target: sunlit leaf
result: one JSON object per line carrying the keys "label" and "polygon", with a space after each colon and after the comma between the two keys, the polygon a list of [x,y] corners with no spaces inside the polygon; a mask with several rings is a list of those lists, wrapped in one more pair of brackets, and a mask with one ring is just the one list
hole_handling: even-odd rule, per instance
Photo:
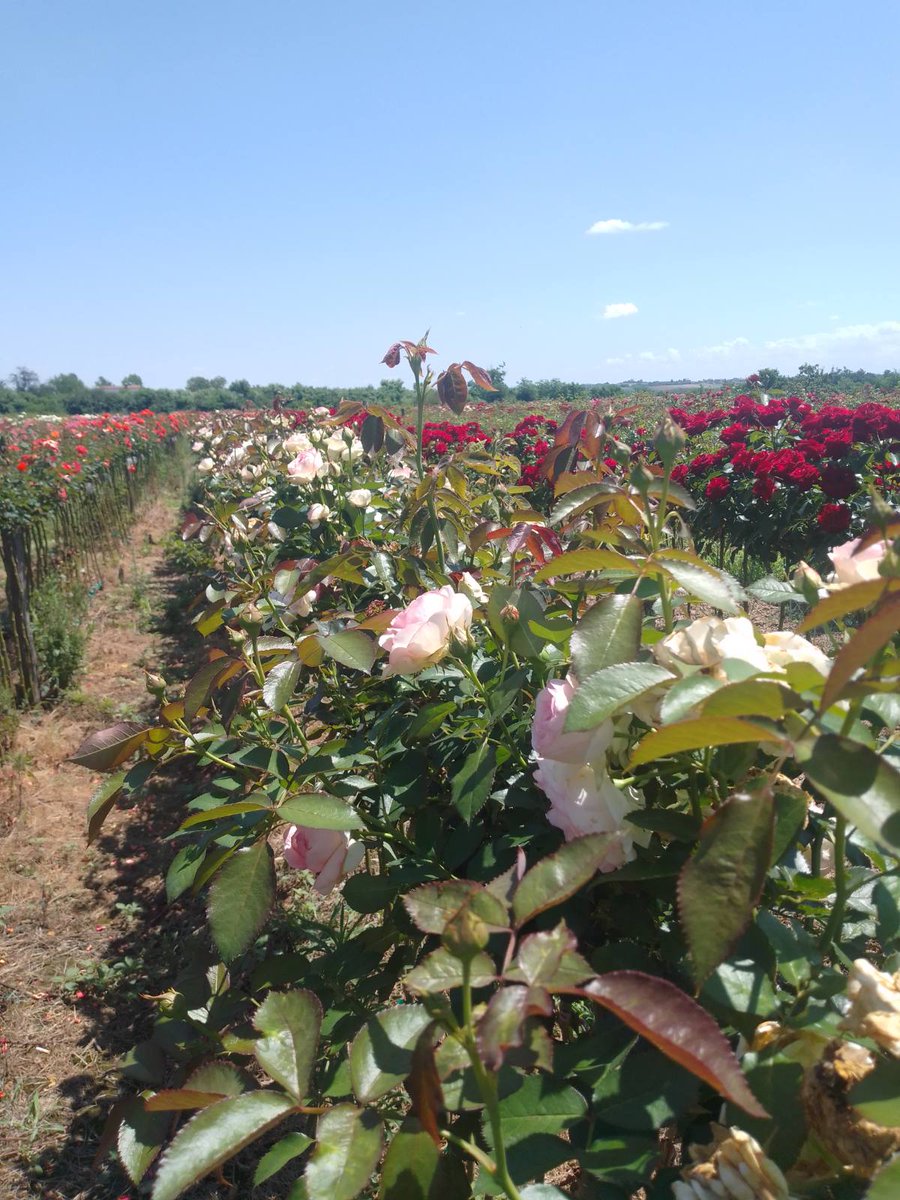
{"label": "sunlit leaf", "polygon": [[407,1077],[412,1067],[412,1051],[424,1029],[431,1024],[432,1018],[425,1008],[418,1004],[403,1004],[387,1010],[370,1019],[355,1037],[350,1049],[350,1067],[354,1093],[361,1102],[367,1103],[385,1094]]}
{"label": "sunlit leaf", "polygon": [[238,850],[218,873],[210,889],[208,913],[212,936],[224,960],[230,962],[246,950],[259,932],[274,902],[275,890],[274,867],[271,851],[265,839],[260,839],[250,847]]}
{"label": "sunlit leaf", "polygon": [[342,1104],[330,1109],[317,1119],[316,1146],[307,1164],[304,1178],[310,1200],[353,1200],[367,1184],[381,1154],[382,1144],[382,1124],[376,1113],[371,1110],[361,1110],[351,1105]]}
{"label": "sunlit leaf", "polygon": [[853,739],[833,734],[824,734],[812,741],[798,745],[796,756],[810,783],[871,841],[889,847],[895,854],[900,853],[900,773],[887,758]]}
{"label": "sunlit leaf", "polygon": [[644,662],[623,662],[607,666],[596,671],[580,684],[572,699],[565,720],[565,732],[577,732],[592,729],[624,707],[653,689],[674,680],[670,672],[654,663]]}
{"label": "sunlit leaf", "polygon": [[589,608],[579,621],[571,636],[571,651],[573,668],[579,681],[583,683],[595,672],[615,664],[634,662],[640,645],[643,611],[643,604],[636,596],[629,594],[611,594],[602,598]]}
{"label": "sunlit leaf", "polygon": [[317,997],[307,990],[298,989],[282,993],[270,991],[254,1015],[253,1024],[262,1035],[254,1044],[254,1053],[257,1060],[270,1077],[280,1084],[299,1102],[306,1096],[311,1072],[315,1062],[322,1016],[322,1007]]}
{"label": "sunlit leaf", "polygon": [[566,900],[592,879],[608,853],[610,836],[605,834],[591,834],[565,843],[554,853],[546,857],[529,869],[517,887],[513,897],[513,914],[518,928],[540,913]]}
{"label": "sunlit leaf", "polygon": [[737,717],[719,716],[705,716],[674,723],[649,734],[638,744],[634,751],[629,765],[633,767],[684,751],[700,749],[712,746],[746,743],[783,744],[783,735],[766,727]]}

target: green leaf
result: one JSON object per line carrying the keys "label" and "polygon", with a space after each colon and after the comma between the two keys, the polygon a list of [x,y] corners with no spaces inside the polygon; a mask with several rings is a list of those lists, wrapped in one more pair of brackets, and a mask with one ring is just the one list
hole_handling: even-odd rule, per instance
{"label": "green leaf", "polygon": [[382,1168],[379,1200],[464,1200],[470,1193],[461,1163],[442,1156],[440,1148],[415,1118],[406,1118],[390,1143]]}
{"label": "green leaf", "polygon": [[91,797],[88,807],[88,844],[92,843],[98,835],[106,817],[113,808],[122,789],[128,771],[121,770],[103,782],[95,791]]}
{"label": "green leaf", "polygon": [[201,666],[189,682],[186,688],[184,698],[184,719],[189,724],[193,721],[201,707],[205,705],[216,685],[218,678],[235,666],[237,661],[219,652],[219,656],[212,659]]}
{"label": "green leaf", "polygon": [[563,844],[558,851],[546,857],[528,870],[516,889],[513,898],[513,911],[516,927],[520,927],[540,913],[566,900],[592,879],[598,870],[608,851],[610,836],[605,834],[591,834]]}
{"label": "green leaf", "polygon": [[567,713],[564,728],[564,732],[578,732],[595,728],[600,723],[653,688],[674,681],[671,673],[656,664],[640,662],[629,662],[610,665],[595,672],[576,689]]}
{"label": "green leaf", "polygon": [[254,1014],[254,1026],[263,1036],[254,1043],[254,1055],[265,1071],[298,1101],[302,1101],[307,1093],[309,1078],[315,1062],[322,1016],[321,1004],[313,993],[300,989],[282,993],[270,992]]}
{"label": "green leaf", "polygon": [[186,1088],[219,1094],[223,1096],[236,1096],[242,1094],[245,1089],[243,1076],[233,1064],[214,1060],[201,1065],[189,1075],[185,1082]]}
{"label": "green leaf", "polygon": [[[586,1113],[587,1107],[585,1099],[578,1090],[541,1074],[523,1078],[522,1086],[499,1100],[499,1111],[506,1144],[512,1144],[536,1133],[559,1134]],[[489,1144],[494,1145],[490,1132],[487,1127],[485,1133]]]}
{"label": "green leaf", "polygon": [[[405,986],[411,990],[423,994],[431,994],[451,990],[463,985],[463,967],[461,961],[441,947],[424,957],[405,979]],[[471,960],[470,971],[470,980],[473,987],[486,987],[496,979],[494,963],[487,954],[479,953]]]}
{"label": "green leaf", "polygon": [[223,1100],[204,1109],[183,1127],[162,1157],[152,1192],[152,1200],[174,1200],[188,1188],[282,1120],[293,1108],[292,1100],[279,1093],[262,1091],[253,1091],[237,1097]]}
{"label": "green leaf", "polygon": [[353,1200],[366,1185],[379,1160],[382,1146],[382,1124],[376,1113],[371,1110],[361,1110],[351,1105],[339,1105],[325,1112],[318,1120],[316,1133],[317,1143],[307,1165],[304,1178],[310,1200]]}
{"label": "green leaf", "polygon": [[291,795],[278,806],[275,814],[283,821],[308,828],[350,831],[364,828],[364,822],[357,811],[345,800],[328,794],[310,792]]}
{"label": "green leaf", "polygon": [[867,1119],[883,1127],[900,1127],[900,1062],[895,1059],[879,1059],[876,1063],[874,1070],[853,1086],[848,1097],[850,1104]]}
{"label": "green leaf", "polygon": [[377,656],[376,641],[365,632],[360,630],[345,630],[339,633],[328,635],[316,635],[325,654],[344,666],[369,674]]}
{"label": "green leaf", "polygon": [[635,749],[629,764],[630,768],[684,751],[700,749],[714,746],[756,742],[782,744],[782,735],[766,727],[737,717],[721,716],[713,717],[705,716],[675,723],[645,736]]}
{"label": "green leaf", "polygon": [[750,596],[765,603],[776,605],[781,605],[791,602],[805,603],[805,598],[802,592],[798,592],[791,584],[770,576],[762,579],[748,586],[746,590]]}
{"label": "green leaf", "polygon": [[679,912],[691,953],[695,979],[699,985],[729,953],[748,924],[763,887],[770,862],[774,827],[774,800],[770,792],[732,795],[703,825],[698,848],[682,869],[678,886]]}
{"label": "green leaf", "polygon": [[715,1021],[703,1008],[669,981],[637,971],[623,970],[605,974],[576,989],[570,989],[571,993],[589,998],[613,1012],[631,1028],[643,1036],[670,1058],[716,1089],[720,1094],[752,1115],[766,1117],[766,1113],[752,1093],[730,1046]]}
{"label": "green leaf", "polygon": [[495,1071],[499,1069],[508,1050],[518,1047],[522,1044],[526,1018],[530,1016],[551,1017],[552,1005],[546,990],[515,984],[501,988],[494,992],[482,1017],[478,1022],[476,1032],[479,1055],[489,1069]]}
{"label": "green leaf", "polygon": [[274,902],[275,892],[274,866],[271,851],[265,839],[261,839],[248,848],[238,850],[218,873],[210,889],[208,915],[213,938],[225,962],[233,961],[249,947],[262,927]]}
{"label": "green leaf", "polygon": [[171,904],[191,886],[205,856],[205,848],[198,843],[190,843],[185,845],[177,852],[168,869],[165,882],[167,902]]}
{"label": "green leaf", "polygon": [[637,564],[619,552],[611,549],[580,549],[566,552],[552,559],[536,572],[534,578],[536,582],[540,582],[569,575],[613,569],[635,575],[641,570]]}
{"label": "green leaf", "polygon": [[775,719],[782,717],[787,709],[792,693],[776,681],[751,678],[720,687],[701,705],[702,716],[763,716]]}
{"label": "green leaf", "polygon": [[798,744],[796,756],[808,779],[822,795],[868,838],[891,849],[895,854],[900,853],[900,774],[887,758],[854,740],[834,734],[824,734],[811,743]]}
{"label": "green leaf", "polygon": [[571,648],[572,662],[576,677],[582,683],[597,671],[610,666],[635,660],[640,645],[643,610],[643,604],[636,596],[629,594],[610,594],[600,599],[581,618],[571,636]]}
{"label": "green leaf", "polygon": [[302,673],[303,666],[299,660],[294,659],[281,662],[272,667],[266,677],[262,691],[263,699],[268,708],[275,712],[281,712],[288,703],[293,695]]}
{"label": "green leaf", "polygon": [[286,1165],[305,1151],[312,1143],[312,1139],[300,1132],[293,1132],[287,1134],[270,1148],[258,1163],[253,1178],[253,1188],[258,1187],[279,1171]]}
{"label": "green leaf", "polygon": [[741,614],[740,603],[746,598],[743,590],[735,579],[724,572],[717,571],[707,565],[699,566],[689,562],[673,560],[667,557],[667,552],[661,551],[656,560],[676,583],[688,593],[703,602],[732,615]]}
{"label": "green leaf", "polygon": [[883,1166],[873,1178],[864,1200],[895,1200],[900,1193],[900,1154],[893,1157]]}
{"label": "green leaf", "polygon": [[141,726],[133,722],[120,722],[112,726],[89,735],[81,743],[69,761],[96,771],[111,771],[118,767],[147,741],[150,731],[150,727]]}
{"label": "green leaf", "polygon": [[404,1080],[411,1070],[413,1049],[420,1035],[433,1019],[427,1010],[420,1004],[403,1004],[387,1010],[370,1019],[355,1037],[350,1049],[350,1067],[354,1093],[361,1102],[367,1103],[385,1094]]}
{"label": "green leaf", "polygon": [[509,925],[507,906],[480,883],[464,880],[451,880],[439,883],[425,883],[403,896],[403,904],[413,922],[422,932],[442,934],[447,926],[463,908],[468,908],[487,925],[495,929],[506,929]]}
{"label": "green leaf", "polygon": [[531,986],[540,986],[552,991],[556,988],[575,986],[587,979],[593,974],[592,968],[578,951],[578,941],[562,920],[553,930],[537,932],[524,938],[519,946],[517,957],[505,975],[507,979],[525,983]]}
{"label": "green leaf", "polygon": [[681,679],[668,689],[662,700],[660,708],[661,721],[664,726],[684,719],[692,709],[700,704],[723,686],[721,682],[699,673]]}
{"label": "green leaf", "polygon": [[[133,1184],[138,1185],[149,1167],[159,1152],[169,1133],[171,1117],[165,1112],[149,1112],[145,1109],[143,1098],[132,1097],[124,1104],[117,1134],[117,1148],[120,1160]],[[149,1091],[145,1096],[150,1097]]]}
{"label": "green leaf", "polygon": [[793,788],[789,790],[776,779],[772,784],[775,803],[775,826],[770,867],[778,862],[793,842],[805,823],[807,815],[808,798],[799,789]]}
{"label": "green leaf", "polygon": [[466,757],[461,768],[452,778],[452,803],[468,825],[469,825],[486,802],[492,790],[497,766],[497,748],[492,744],[483,741],[477,749]]}

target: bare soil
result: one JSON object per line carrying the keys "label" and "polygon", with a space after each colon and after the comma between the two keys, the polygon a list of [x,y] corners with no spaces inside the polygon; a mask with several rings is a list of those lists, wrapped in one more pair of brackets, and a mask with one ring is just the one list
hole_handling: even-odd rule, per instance
{"label": "bare soil", "polygon": [[104,586],[91,601],[85,669],[75,689],[57,708],[23,715],[12,755],[0,770],[0,1195],[6,1200],[37,1196],[47,1200],[112,1200],[135,1193],[115,1163],[92,1164],[110,1100],[118,1093],[117,1058],[141,1037],[142,1011],[153,1009],[140,995],[156,991],[148,962],[166,975],[165,954],[153,955],[163,901],[159,869],[172,852],[163,850],[161,832],[178,800],[178,784],[129,811],[113,809],[96,844],[86,845],[86,805],[101,777],[66,761],[87,734],[122,719],[138,720],[151,709],[143,668],[166,662],[173,677],[181,673],[180,652],[160,631],[160,619],[178,581],[167,574],[162,540],[175,526],[179,501],[173,496],[158,499],[144,509],[119,560],[107,564]]}

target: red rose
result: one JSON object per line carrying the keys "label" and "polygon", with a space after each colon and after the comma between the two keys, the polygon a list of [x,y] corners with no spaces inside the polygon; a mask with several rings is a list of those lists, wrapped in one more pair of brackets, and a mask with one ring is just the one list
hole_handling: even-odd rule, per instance
{"label": "red rose", "polygon": [[776,485],[771,476],[765,475],[760,475],[756,480],[752,488],[752,494],[767,503],[772,497],[776,489]]}
{"label": "red rose", "polygon": [[805,463],[794,468],[788,473],[787,478],[788,482],[793,486],[805,490],[819,482],[820,476],[819,471],[813,464]]}
{"label": "red rose", "polygon": [[712,478],[708,483],[705,490],[705,494],[707,498],[715,502],[724,498],[728,491],[730,486],[729,479],[723,475],[719,475]]}
{"label": "red rose", "polygon": [[821,486],[824,493],[832,499],[839,500],[848,498],[858,490],[858,483],[854,472],[845,467],[830,462],[822,469]]}
{"label": "red rose", "polygon": [[824,504],[817,517],[818,526],[825,532],[834,534],[846,532],[850,528],[852,514],[850,509],[844,504]]}
{"label": "red rose", "polygon": [[679,464],[672,469],[671,476],[671,480],[677,484],[683,484],[687,477],[688,473],[688,466],[685,464]]}

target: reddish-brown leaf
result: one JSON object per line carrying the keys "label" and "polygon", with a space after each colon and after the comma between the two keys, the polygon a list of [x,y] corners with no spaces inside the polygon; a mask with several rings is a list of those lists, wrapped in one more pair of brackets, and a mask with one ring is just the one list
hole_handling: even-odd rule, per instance
{"label": "reddish-brown leaf", "polygon": [[554,440],[554,446],[565,446],[570,447],[577,446],[588,415],[585,411],[578,411],[569,413],[557,431]]}
{"label": "reddish-brown leaf", "polygon": [[71,757],[70,761],[96,771],[111,771],[118,767],[146,741],[150,732],[150,727],[144,727],[132,722],[120,722],[112,726],[94,733],[85,738]]}
{"label": "reddish-brown leaf", "polygon": [[718,1025],[704,1009],[672,983],[639,971],[621,970],[599,976],[581,987],[561,990],[590,999],[607,1008],[665,1054],[711,1086],[725,1098],[753,1116],[765,1118],[769,1115],[752,1093],[738,1061]]}
{"label": "reddish-brown leaf", "polygon": [[388,350],[381,361],[391,369],[399,365],[400,359],[401,345],[399,342],[393,344]]}
{"label": "reddish-brown leaf", "polygon": [[406,1087],[412,1100],[411,1115],[418,1119],[422,1127],[437,1145],[441,1145],[440,1128],[445,1110],[442,1088],[435,1061],[433,1026],[428,1026],[420,1036],[413,1051],[411,1071],[406,1081]]}
{"label": "reddish-brown leaf", "polygon": [[460,364],[454,363],[449,366],[437,378],[436,386],[439,399],[458,416],[463,412],[466,404],[468,389]]}
{"label": "reddish-brown leaf", "polygon": [[464,360],[461,365],[467,370],[474,383],[479,387],[487,391],[496,391],[490,376],[486,371],[467,360]]}

